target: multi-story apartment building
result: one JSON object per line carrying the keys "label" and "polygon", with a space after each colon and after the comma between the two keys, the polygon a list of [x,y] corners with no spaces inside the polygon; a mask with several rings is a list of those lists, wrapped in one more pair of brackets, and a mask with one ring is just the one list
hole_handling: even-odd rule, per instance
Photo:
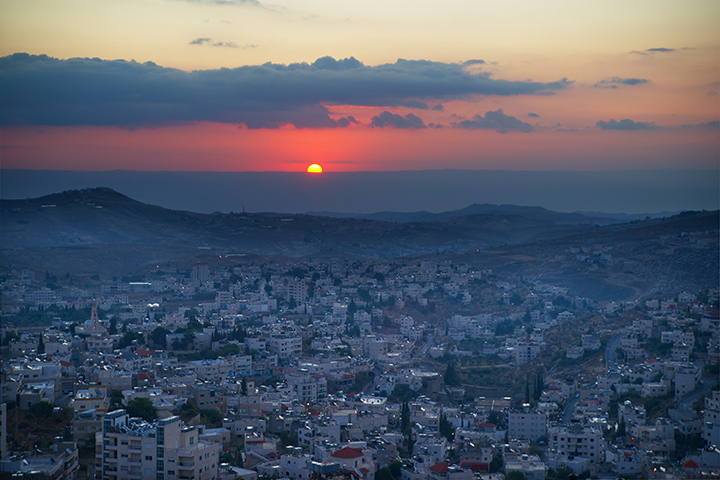
{"label": "multi-story apartment building", "polygon": [[507,414],[508,428],[508,434],[510,438],[529,440],[534,443],[540,437],[546,435],[547,431],[547,417],[545,413],[535,412],[529,411],[512,411]]}
{"label": "multi-story apartment building", "polygon": [[125,410],[121,409],[108,413],[103,420],[103,430],[96,435],[96,480],[148,479],[163,480],[198,479],[216,480],[218,475],[220,444],[199,441],[197,428],[183,425],[179,417],[174,416],[150,423],[137,419],[130,419]]}
{"label": "multi-story apartment building", "polygon": [[192,266],[191,277],[192,283],[195,284],[207,282],[209,278],[209,265],[206,263],[197,263]]}
{"label": "multi-story apartment building", "polygon": [[267,349],[276,354],[281,358],[287,358],[300,356],[302,352],[302,338],[299,336],[288,336],[274,335],[267,339]]}
{"label": "multi-story apartment building", "polygon": [[591,463],[604,461],[604,443],[602,433],[600,429],[596,427],[591,427],[575,424],[568,427],[554,427],[549,430],[549,444],[551,451],[561,455],[573,455],[577,457],[587,458]]}
{"label": "multi-story apartment building", "polygon": [[325,375],[321,374],[312,375],[305,369],[300,369],[287,377],[288,385],[293,389],[296,396],[301,403],[315,403],[327,397],[327,381]]}
{"label": "multi-story apartment building", "polygon": [[712,395],[705,397],[704,402],[705,402],[703,416],[703,438],[707,445],[720,445],[720,391],[712,391]]}
{"label": "multi-story apartment building", "polygon": [[521,365],[530,361],[539,355],[541,348],[540,344],[532,341],[529,338],[524,341],[520,341],[515,348],[516,358],[516,364]]}

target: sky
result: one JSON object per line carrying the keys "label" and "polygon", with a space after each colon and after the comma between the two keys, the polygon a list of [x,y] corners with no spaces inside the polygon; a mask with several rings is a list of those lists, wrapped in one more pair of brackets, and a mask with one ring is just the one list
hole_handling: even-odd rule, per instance
{"label": "sky", "polygon": [[673,169],[718,170],[720,119],[720,2],[715,0],[553,1],[520,0],[482,1],[160,0],[1,0],[0,5],[0,140],[2,169],[190,171],[304,171],[310,163],[320,163],[326,172],[450,169],[540,171],[592,171]]}

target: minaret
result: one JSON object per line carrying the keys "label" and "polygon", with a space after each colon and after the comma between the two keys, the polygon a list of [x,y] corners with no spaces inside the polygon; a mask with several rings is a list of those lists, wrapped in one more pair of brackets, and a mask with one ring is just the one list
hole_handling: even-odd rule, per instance
{"label": "minaret", "polygon": [[98,326],[98,318],[97,307],[96,303],[93,303],[91,313],[91,325],[94,326]]}

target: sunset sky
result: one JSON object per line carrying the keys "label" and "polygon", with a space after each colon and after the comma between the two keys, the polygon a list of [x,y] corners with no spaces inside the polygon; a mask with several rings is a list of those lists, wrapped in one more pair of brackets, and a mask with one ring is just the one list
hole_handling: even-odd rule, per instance
{"label": "sunset sky", "polygon": [[544,170],[717,169],[720,152],[720,1],[555,1],[519,0],[491,1],[149,0],[1,0],[0,9],[0,133],[2,168],[67,170],[304,171],[311,162],[321,164],[325,172],[442,169]]}

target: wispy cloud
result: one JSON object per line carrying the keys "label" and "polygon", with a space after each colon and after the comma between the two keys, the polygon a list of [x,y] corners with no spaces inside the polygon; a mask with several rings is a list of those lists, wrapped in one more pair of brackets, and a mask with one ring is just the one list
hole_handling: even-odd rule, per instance
{"label": "wispy cloud", "polygon": [[[0,58],[0,90],[5,100],[0,104],[0,125],[153,125],[208,121],[228,123],[243,123],[250,128],[272,128],[289,124],[299,127],[337,127],[342,125],[330,117],[326,106],[343,105],[385,107],[408,106],[422,108],[452,99],[463,99],[473,96],[543,95],[567,88],[573,82],[563,79],[550,83],[491,79],[487,73],[469,73],[462,64],[400,59],[394,63],[370,67],[352,57],[340,60],[324,56],[313,63],[271,64],[230,69],[186,71],[163,67],[151,62],[139,63],[133,61],[78,58],[63,60],[41,55],[19,53]],[[229,42],[214,42],[210,37],[199,37],[189,43],[195,45],[233,48]],[[524,125],[503,127],[498,123],[514,117],[494,119],[499,128],[526,130]]]}
{"label": "wispy cloud", "polygon": [[620,86],[634,86],[649,83],[650,80],[642,78],[629,78],[613,77],[610,79],[602,80],[592,85],[596,88],[611,89],[616,89]]}
{"label": "wispy cloud", "polygon": [[225,42],[221,41],[215,42],[209,37],[201,37],[193,40],[189,42],[189,45],[204,45],[213,47],[230,48],[239,48],[243,49],[250,48],[256,48],[258,45],[251,44],[239,46],[234,42]]}
{"label": "wispy cloud", "polygon": [[629,53],[633,54],[646,55],[658,53],[668,53],[676,51],[676,49],[672,48],[660,47],[656,47],[658,48],[650,48],[643,51],[634,50]]}

